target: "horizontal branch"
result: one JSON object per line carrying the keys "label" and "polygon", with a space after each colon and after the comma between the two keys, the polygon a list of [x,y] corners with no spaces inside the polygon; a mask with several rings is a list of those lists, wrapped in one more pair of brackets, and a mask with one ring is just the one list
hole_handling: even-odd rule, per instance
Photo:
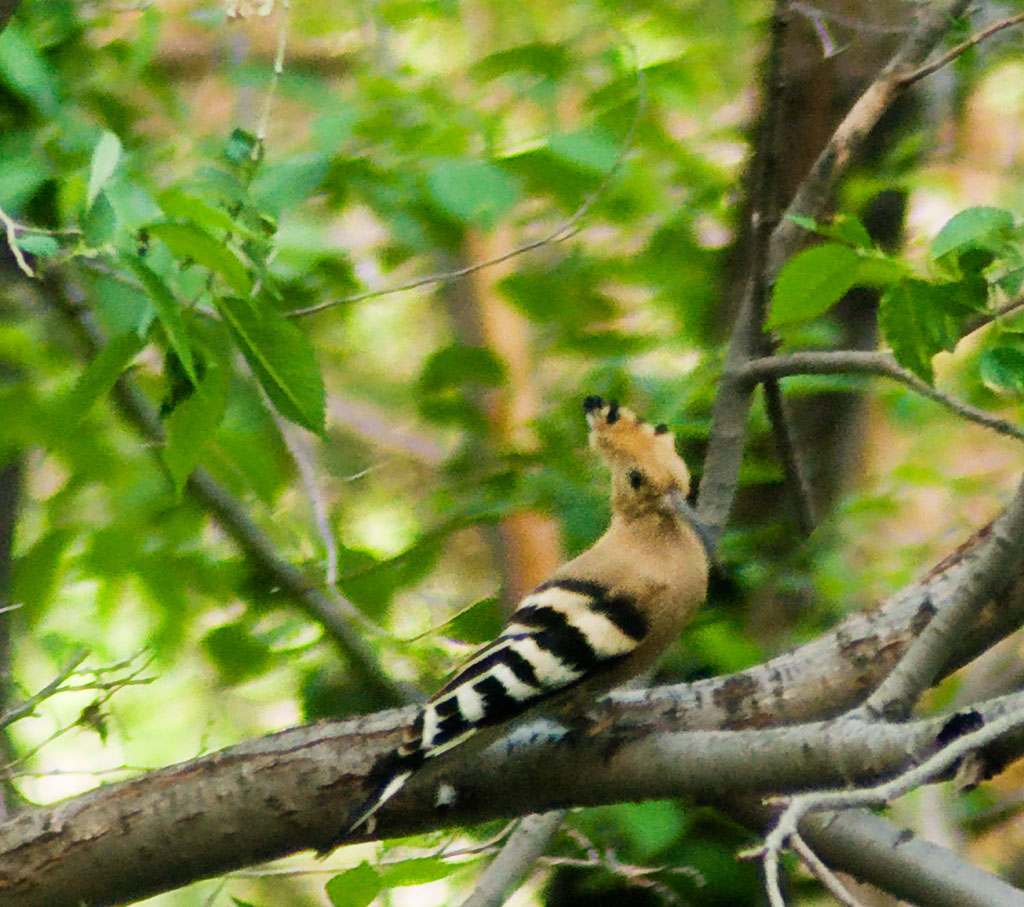
{"label": "horizontal branch", "polygon": [[741,381],[758,382],[766,379],[809,374],[858,374],[886,377],[897,381],[939,404],[962,418],[1018,440],[1024,440],[1024,429],[945,394],[925,382],[912,372],[899,365],[888,351],[848,351],[806,351],[764,357],[745,362],[732,373],[733,378]]}
{"label": "horizontal branch", "polygon": [[[364,792],[363,781],[377,758],[397,743],[412,713],[407,709],[361,719],[293,729],[90,792],[51,808],[25,810],[0,829],[0,906],[5,907],[72,907],[132,900],[237,867],[319,845],[333,837]],[[758,731],[685,731],[665,717],[643,728],[610,726],[584,738],[550,732],[550,723],[533,723],[481,753],[465,746],[417,774],[404,792],[380,812],[380,829],[388,835],[407,835],[453,823],[468,824],[552,808],[675,796],[718,799],[739,794],[762,795],[866,780],[902,769],[932,750],[943,717],[892,725],[843,720]],[[990,703],[985,719],[1024,707],[1024,693]],[[455,803],[443,817],[434,806],[443,787],[457,793]]]}
{"label": "horizontal branch", "polygon": [[854,810],[841,813],[807,817],[800,825],[800,834],[828,864],[861,879],[884,879],[888,892],[914,904],[926,904],[930,907],[1020,907],[1024,902],[1024,893],[1001,879],[965,861],[946,850],[868,811]]}

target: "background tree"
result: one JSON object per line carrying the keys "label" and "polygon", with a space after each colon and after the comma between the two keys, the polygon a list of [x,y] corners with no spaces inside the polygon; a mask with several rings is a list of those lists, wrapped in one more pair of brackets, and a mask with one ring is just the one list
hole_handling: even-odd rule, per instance
{"label": "background tree", "polygon": [[[0,653],[7,679],[0,706],[9,819],[0,830],[0,904],[114,903],[160,893],[161,903],[365,903],[388,888],[424,883],[421,901],[495,903],[527,878],[544,901],[781,903],[776,869],[781,848],[796,851],[787,902],[875,898],[825,865],[919,904],[1020,904],[1024,896],[975,863],[1014,879],[1015,768],[963,794],[1020,752],[1021,493],[1017,491],[1024,359],[1018,315],[1022,259],[1015,162],[1021,56],[1012,3],[964,18],[967,4],[619,4],[400,3],[256,9],[175,5],[118,7],[24,0],[0,35],[0,208],[8,246],[0,274]],[[381,814],[382,847],[340,850],[323,866],[304,853],[269,867],[242,869],[324,843],[359,795],[361,776],[410,719],[409,709],[353,720],[432,690],[469,646],[493,635],[511,601],[600,532],[608,515],[602,479],[585,453],[579,402],[588,392],[621,399],[677,429],[688,462],[703,474],[697,505],[717,532],[722,581],[647,695],[620,695],[595,707],[593,739],[580,746],[534,729],[485,754],[457,754]],[[847,787],[845,796],[765,809],[765,795]],[[920,788],[891,809],[933,844],[864,809]],[[461,792],[456,809],[440,819],[432,803],[441,776]],[[558,805],[593,808],[544,814],[511,830],[505,820]],[[735,854],[764,840],[765,875]],[[908,251],[894,252],[906,206]],[[956,772],[954,785],[920,786]]]}

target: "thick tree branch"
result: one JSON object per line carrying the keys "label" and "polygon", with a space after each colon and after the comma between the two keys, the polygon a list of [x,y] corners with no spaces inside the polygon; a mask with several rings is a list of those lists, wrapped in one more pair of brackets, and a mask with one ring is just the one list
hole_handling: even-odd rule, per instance
{"label": "thick tree branch", "polygon": [[[440,768],[462,795],[449,821],[467,822],[549,808],[558,801],[580,803],[689,793],[703,801],[817,785],[846,783],[846,772],[899,770],[912,750],[934,737],[935,722],[882,727],[876,735],[836,733],[826,724],[737,738],[716,729],[709,735],[685,734],[693,729],[760,728],[813,720],[845,712],[877,684],[956,587],[957,578],[972,568],[991,529],[984,529],[922,579],[870,612],[853,614],[831,633],[769,662],[731,676],[612,696],[595,706],[595,726],[608,729],[582,743],[545,739],[536,724],[537,745],[494,746],[487,754],[453,751]],[[362,790],[362,780],[375,758],[395,745],[416,711],[407,709],[345,722],[293,729],[24,814],[0,829],[0,907],[125,901],[330,840]],[[942,671],[948,673],[1024,621],[1024,578],[1014,577],[956,642]],[[438,824],[433,796],[437,773],[426,773],[382,818],[386,834],[410,833]],[[98,887],[90,893],[80,888],[85,877]]]}
{"label": "thick tree branch", "polygon": [[[26,810],[0,829],[0,906],[23,907],[121,903],[254,862],[318,845],[331,838],[363,792],[362,782],[377,757],[394,746],[413,714],[409,709],[365,718],[293,729],[87,793],[52,807]],[[862,781],[902,770],[931,751],[944,717],[900,724],[820,723],[760,731],[688,731],[664,714],[643,726],[610,726],[580,741],[535,722],[481,753],[470,747],[457,749],[440,766],[426,767],[380,815],[381,831],[390,836],[414,833],[438,826],[436,799],[440,784],[450,785],[458,797],[443,823],[472,823],[565,805],[591,805],[644,798],[688,795],[699,800],[790,791]],[[1023,693],[984,706],[986,721],[1024,706]],[[1024,746],[1021,734],[1012,745]]]}
{"label": "thick tree branch", "polygon": [[807,817],[800,825],[800,834],[830,866],[861,879],[885,879],[886,890],[901,899],[930,907],[1021,907],[1024,903],[1024,893],[1001,879],[961,859],[955,855],[868,811],[853,810],[841,813]]}
{"label": "thick tree branch", "polygon": [[873,717],[899,718],[907,714],[925,691],[932,685],[951,647],[982,605],[990,599],[992,591],[1018,572],[1022,557],[1021,547],[1024,540],[1024,482],[1022,480],[1010,505],[993,527],[992,533],[972,568],[964,574],[952,592],[949,604],[942,608],[912,643],[891,673],[864,703],[863,712]]}

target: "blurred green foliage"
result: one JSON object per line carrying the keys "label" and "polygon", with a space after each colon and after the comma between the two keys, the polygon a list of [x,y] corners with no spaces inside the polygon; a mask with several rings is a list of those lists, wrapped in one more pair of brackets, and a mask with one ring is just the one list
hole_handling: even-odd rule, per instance
{"label": "blurred green foliage", "polygon": [[[147,647],[158,682],[118,692],[106,744],[95,736],[45,748],[31,763],[38,772],[75,765],[77,781],[18,777],[26,797],[50,801],[93,785],[95,772],[122,765],[160,765],[295,721],[370,710],[380,705],[348,675],[339,653],[272,580],[244,558],[187,491],[188,476],[200,465],[234,495],[284,556],[324,584],[329,563],[388,673],[428,689],[499,623],[500,565],[493,528],[504,516],[530,507],[556,519],[567,555],[590,545],[608,519],[605,491],[585,447],[579,400],[590,393],[627,400],[654,422],[669,422],[698,478],[722,353],[717,301],[737,225],[741,175],[769,5],[757,0],[681,4],[382,2],[293,6],[290,41],[264,144],[254,134],[271,79],[277,20],[226,23],[217,5],[118,5],[26,0],[0,39],[0,207],[19,224],[10,236],[38,277],[30,281],[5,259],[0,317],[0,460],[25,462],[9,620],[17,685],[36,689],[83,643],[103,665]],[[829,240],[795,258],[779,276],[771,316],[791,345],[831,339],[829,309],[857,282],[884,288],[881,326],[899,361],[931,381],[933,355],[952,346],[962,321],[1020,289],[1020,226],[1009,211],[975,207],[954,217],[934,240],[926,267],[876,249],[856,217],[804,224]],[[755,590],[780,590],[803,603],[786,628],[799,638],[828,626],[849,597],[854,564],[834,552],[844,532],[868,532],[893,511],[892,495],[863,493],[830,518],[804,551],[794,553],[789,518],[740,522],[721,548],[728,582],[663,666],[663,677],[697,677],[745,667],[774,646],[745,624],[744,598]],[[756,871],[733,860],[743,833],[705,811],[666,801],[574,813],[569,825],[621,863],[692,867],[703,877],[660,872],[657,883],[699,904],[755,903],[760,887]],[[514,259],[493,290],[526,320],[539,407],[530,442],[498,442],[491,427],[490,395],[508,383],[507,363],[480,340],[472,323],[472,283],[443,280],[395,295],[364,295],[472,263],[473,239],[502,237],[500,252],[554,233],[558,239]],[[326,885],[332,904],[366,904],[383,889],[449,878],[469,884],[461,864],[422,860],[351,868]],[[973,398],[989,405],[1024,393],[1024,334],[1006,322],[978,355],[965,382]],[[609,862],[580,876],[560,872],[549,886],[553,904],[578,896],[647,897]],[[120,416],[110,391],[123,373],[158,407],[166,439],[149,444]],[[783,481],[758,404],[743,483],[779,492]],[[322,883],[232,883],[236,903],[323,903]],[[25,750],[83,710],[72,697],[12,735]],[[791,382],[795,396],[859,389],[858,380],[833,377]],[[107,345],[90,354],[74,324],[76,311],[95,319]],[[901,391],[888,402],[918,427],[928,418]],[[163,896],[165,904],[206,904],[210,887]],[[331,535],[318,533],[310,503],[322,503]],[[295,462],[315,459],[313,495]],[[564,838],[558,853],[579,856],[579,838]],[[327,303],[332,307],[300,318],[290,313]]]}

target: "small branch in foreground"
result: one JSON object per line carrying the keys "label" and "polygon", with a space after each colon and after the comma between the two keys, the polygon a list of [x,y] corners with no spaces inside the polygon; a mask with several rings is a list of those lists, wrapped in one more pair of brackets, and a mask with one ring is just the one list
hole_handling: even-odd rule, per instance
{"label": "small branch in foreground", "polygon": [[1015,314],[1024,307],[1024,298],[1017,298],[998,307],[990,312],[977,315],[969,319],[963,324],[960,339],[964,338],[997,320]]}
{"label": "small branch in foreground", "polygon": [[283,72],[286,51],[291,10],[290,0],[282,0],[279,17],[277,44],[273,66],[271,81],[266,94],[256,131],[256,141],[252,153],[252,160],[257,160],[263,154],[270,122],[273,103],[279,86],[280,78]]}
{"label": "small branch in foreground", "polygon": [[770,378],[779,378],[804,374],[860,374],[887,377],[897,381],[946,408],[962,418],[1018,440],[1024,440],[1024,429],[960,401],[938,390],[925,382],[912,372],[899,365],[888,351],[858,351],[849,350],[800,352],[764,357],[745,362],[731,374],[734,379],[758,382]]}
{"label": "small branch in foreground", "polygon": [[565,809],[531,815],[523,819],[495,858],[480,875],[468,897],[462,902],[461,907],[501,907],[531,872],[533,866],[543,854],[549,841],[559,829],[567,813]]}
{"label": "small branch in foreground", "polygon": [[20,270],[30,278],[34,278],[35,274],[25,257],[18,243],[17,236],[18,224],[0,207],[0,221],[4,228],[8,246]]}
{"label": "small branch in foreground", "polygon": [[874,807],[884,806],[913,789],[934,780],[965,755],[1024,725],[1024,709],[1016,709],[991,721],[979,729],[956,739],[919,764],[878,785],[854,789],[816,792],[798,795],[784,800],[788,805],[765,840],[764,846],[750,855],[763,858],[769,892],[778,892],[778,856],[797,830],[798,824],[804,816],[810,813],[869,806]]}
{"label": "small branch in foreground", "polygon": [[842,883],[834,873],[824,863],[798,832],[794,832],[790,839],[790,845],[793,850],[800,858],[810,873],[815,876],[844,907],[865,907]]}
{"label": "small branch in foreground", "polygon": [[[10,777],[15,766],[22,764],[55,740],[77,727],[84,727],[96,731],[102,739],[105,735],[106,715],[103,708],[118,692],[128,686],[152,683],[154,677],[139,677],[149,666],[151,659],[147,659],[137,666],[136,661],[146,650],[142,650],[115,665],[79,672],[92,674],[94,680],[71,686],[59,685],[54,688],[52,682],[47,687],[50,697],[61,693],[91,691],[97,694],[93,701],[83,709],[75,721],[61,726],[43,740],[5,764],[0,769],[4,776]],[[80,649],[70,660],[79,664],[88,653]],[[116,672],[126,672],[124,676],[115,677],[112,681],[100,679]],[[74,674],[74,669],[64,681]]]}

